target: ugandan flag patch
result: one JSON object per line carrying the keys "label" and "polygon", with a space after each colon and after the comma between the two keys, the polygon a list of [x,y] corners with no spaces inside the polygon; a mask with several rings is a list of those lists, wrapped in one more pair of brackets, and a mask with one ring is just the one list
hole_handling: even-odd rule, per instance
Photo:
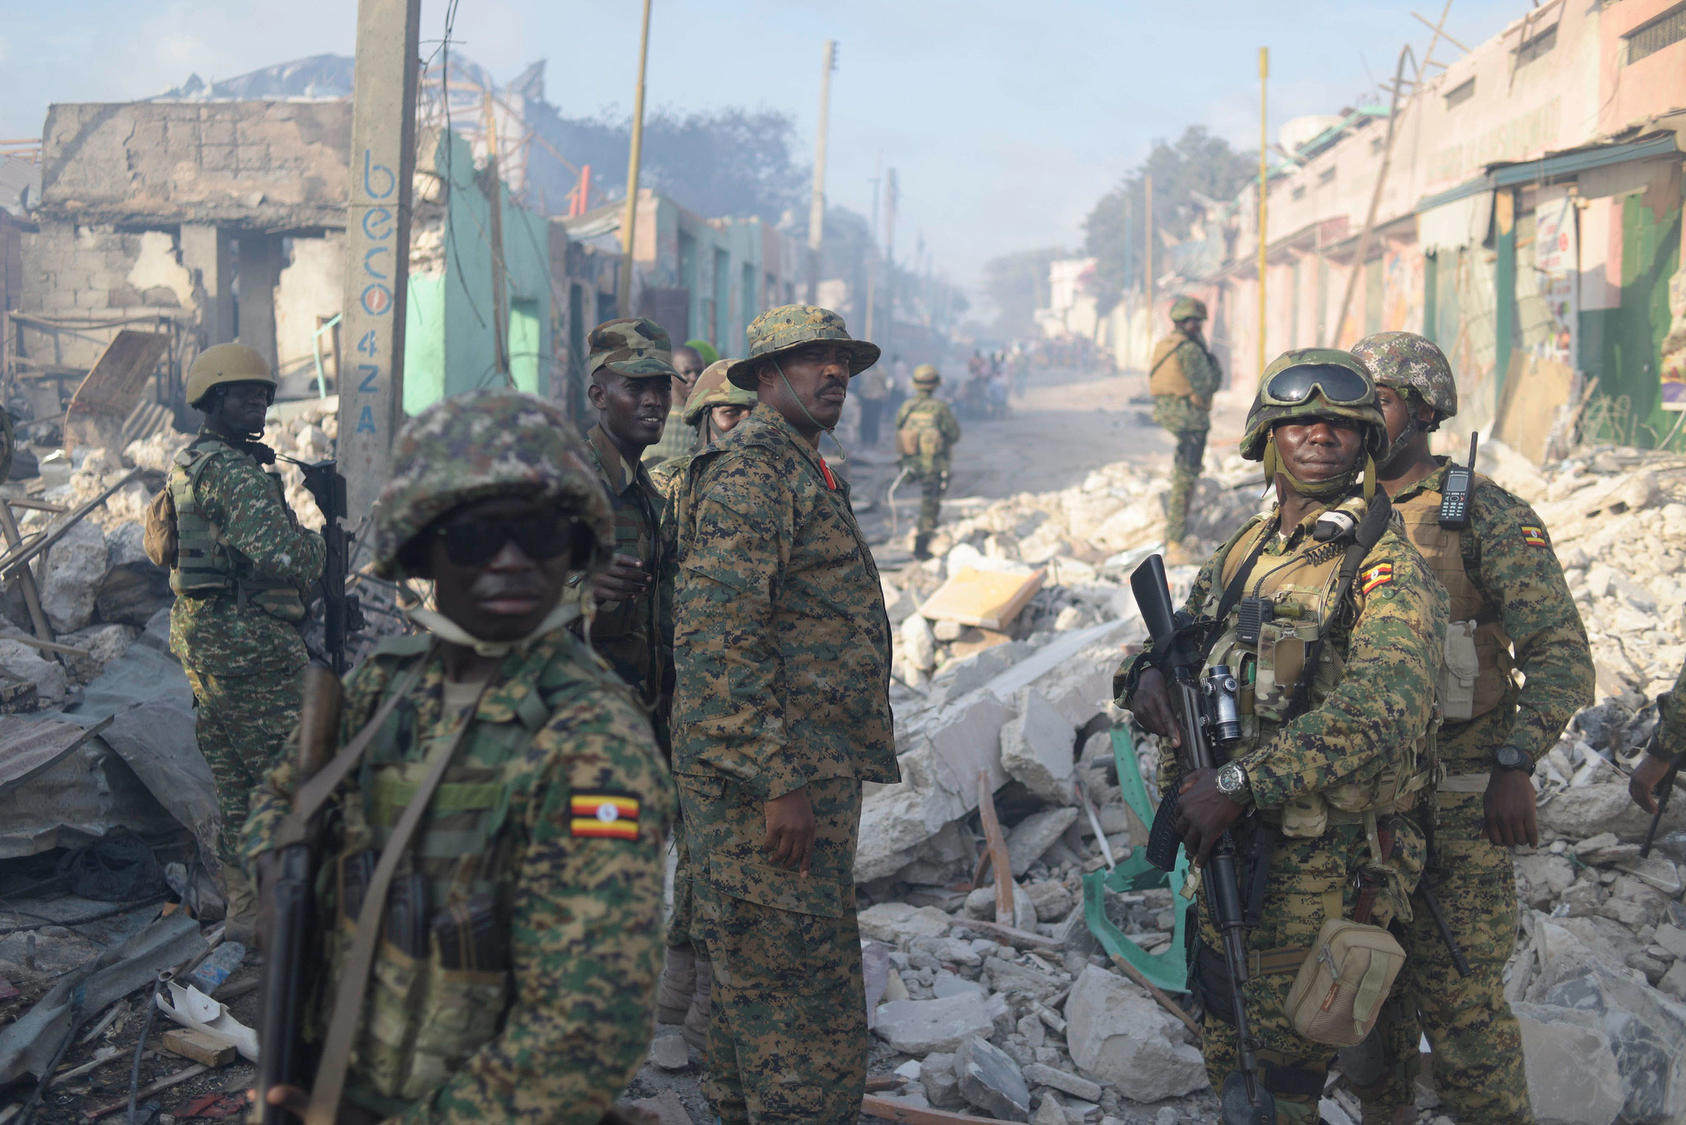
{"label": "ugandan flag patch", "polygon": [[1549,545],[1543,527],[1536,525],[1522,525],[1521,530],[1524,543],[1530,547],[1544,548]]}
{"label": "ugandan flag patch", "polygon": [[1367,594],[1393,581],[1393,566],[1391,562],[1384,562],[1375,565],[1361,572],[1359,579],[1360,589],[1363,594]]}
{"label": "ugandan flag patch", "polygon": [[570,818],[570,836],[586,838],[614,838],[634,840],[638,837],[638,820],[640,801],[629,794],[606,791],[577,792],[571,797]]}

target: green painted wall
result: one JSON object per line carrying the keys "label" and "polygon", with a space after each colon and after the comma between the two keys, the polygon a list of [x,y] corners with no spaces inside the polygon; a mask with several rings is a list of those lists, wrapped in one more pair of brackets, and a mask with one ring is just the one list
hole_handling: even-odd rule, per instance
{"label": "green painted wall", "polygon": [[1662,343],[1670,323],[1667,288],[1670,277],[1679,269],[1682,215],[1679,203],[1659,215],[1645,204],[1642,192],[1623,197],[1620,211],[1622,238],[1621,301],[1615,309],[1584,311],[1579,318],[1582,363],[1598,378],[1600,395],[1628,399],[1626,417],[1627,433],[1593,433],[1593,439],[1629,441],[1650,447],[1668,433],[1678,416],[1658,409]]}

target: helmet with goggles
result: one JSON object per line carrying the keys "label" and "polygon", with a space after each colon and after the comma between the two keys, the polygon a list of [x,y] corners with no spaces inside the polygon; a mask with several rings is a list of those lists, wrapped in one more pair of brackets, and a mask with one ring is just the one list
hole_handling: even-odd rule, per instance
{"label": "helmet with goggles", "polygon": [[1363,363],[1347,351],[1324,348],[1293,349],[1278,357],[1263,373],[1257,395],[1247,417],[1239,452],[1248,460],[1263,460],[1271,430],[1279,423],[1301,419],[1321,419],[1351,423],[1362,431],[1366,455],[1377,456],[1387,445],[1386,425],[1377,402],[1374,383]]}

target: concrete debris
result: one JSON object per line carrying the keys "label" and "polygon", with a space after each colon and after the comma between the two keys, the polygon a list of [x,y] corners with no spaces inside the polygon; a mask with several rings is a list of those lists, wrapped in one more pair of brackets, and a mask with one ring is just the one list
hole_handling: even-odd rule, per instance
{"label": "concrete debris", "polygon": [[1200,1049],[1189,1041],[1189,1032],[1182,1023],[1159,1007],[1146,991],[1100,967],[1089,964],[1078,979],[1065,1009],[1068,1022],[1067,1045],[1080,1070],[1111,1086],[1134,1101],[1153,1102],[1190,1093],[1208,1084]]}
{"label": "concrete debris", "polygon": [[894,1001],[879,1005],[874,1032],[902,1054],[923,1055],[933,1052],[953,1052],[970,1037],[993,1032],[993,1018],[983,995],[976,991],[960,991],[948,996],[923,1000]]}
{"label": "concrete debris", "polygon": [[1025,1122],[1029,1120],[1030,1092],[1016,1062],[1001,1049],[974,1035],[963,1042],[955,1053],[954,1065],[961,1095],[968,1103],[1000,1120]]}
{"label": "concrete debris", "polygon": [[1004,725],[1001,732],[1001,763],[1007,773],[1041,799],[1052,804],[1066,804],[1075,799],[1072,786],[1075,770],[1074,740],[1076,728],[1037,691],[1027,690],[1019,707],[1019,713]]}

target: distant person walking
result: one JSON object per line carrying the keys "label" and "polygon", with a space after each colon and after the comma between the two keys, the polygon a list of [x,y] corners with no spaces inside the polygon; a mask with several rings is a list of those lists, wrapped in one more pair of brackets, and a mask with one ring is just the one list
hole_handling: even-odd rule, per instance
{"label": "distant person walking", "polygon": [[1169,311],[1174,330],[1156,343],[1150,362],[1148,382],[1154,400],[1153,415],[1155,422],[1176,438],[1170,489],[1166,507],[1166,562],[1179,563],[1198,562],[1185,543],[1189,503],[1201,471],[1210,418],[1211,399],[1222,382],[1222,370],[1203,340],[1203,326],[1208,316],[1206,305],[1194,297],[1178,296]]}
{"label": "distant person walking", "polygon": [[921,502],[913,549],[914,558],[922,560],[930,557],[929,544],[939,519],[941,502],[950,482],[951,451],[961,438],[961,427],[947,403],[935,397],[934,392],[941,380],[938,370],[931,364],[923,364],[916,368],[912,377],[915,395],[900,408],[896,417],[897,437],[901,468],[921,485]]}

